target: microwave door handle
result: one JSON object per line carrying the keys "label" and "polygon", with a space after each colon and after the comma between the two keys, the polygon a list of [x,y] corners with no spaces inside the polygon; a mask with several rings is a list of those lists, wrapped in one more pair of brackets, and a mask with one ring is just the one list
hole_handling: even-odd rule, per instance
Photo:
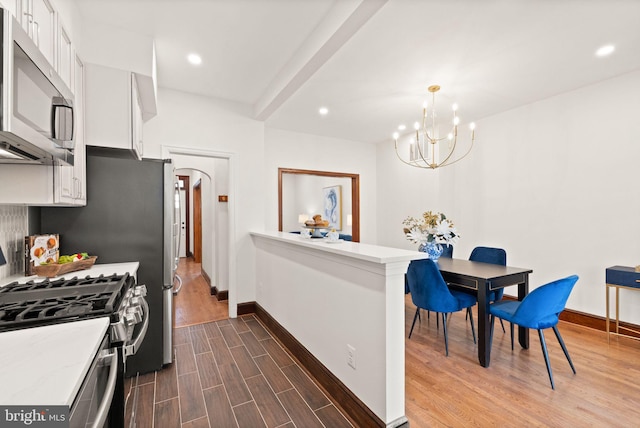
{"label": "microwave door handle", "polygon": [[114,349],[110,355],[106,355],[104,358],[111,356],[110,367],[106,390],[99,407],[98,412],[91,428],[103,428],[105,422],[110,408],[115,390],[118,367],[118,351]]}
{"label": "microwave door handle", "polygon": [[149,309],[148,304],[144,298],[140,300],[143,309],[143,313],[144,319],[142,327],[137,336],[130,345],[126,345],[124,348],[124,355],[127,356],[134,355],[145,337],[149,322]]}

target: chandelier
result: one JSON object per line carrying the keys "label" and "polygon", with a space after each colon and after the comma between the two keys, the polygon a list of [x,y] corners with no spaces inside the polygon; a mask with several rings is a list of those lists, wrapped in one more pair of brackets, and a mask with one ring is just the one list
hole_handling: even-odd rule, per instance
{"label": "chandelier", "polygon": [[454,164],[468,155],[473,146],[475,135],[475,123],[470,123],[471,137],[471,142],[468,149],[463,155],[458,157],[454,156],[457,143],[459,118],[457,114],[458,104],[453,104],[453,117],[450,131],[441,137],[439,126],[436,122],[435,95],[441,88],[437,85],[427,87],[432,96],[431,106],[424,102],[422,116],[422,125],[418,122],[414,123],[415,138],[410,141],[409,146],[408,157],[401,156],[398,150],[398,144],[399,132],[394,133],[395,150],[398,157],[405,164],[416,167],[433,169]]}

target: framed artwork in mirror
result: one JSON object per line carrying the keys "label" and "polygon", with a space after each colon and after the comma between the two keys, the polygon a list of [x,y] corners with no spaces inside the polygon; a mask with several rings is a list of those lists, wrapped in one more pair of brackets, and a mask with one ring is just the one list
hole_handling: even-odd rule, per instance
{"label": "framed artwork in mirror", "polygon": [[323,218],[329,221],[329,227],[338,230],[342,230],[342,191],[340,184],[335,186],[332,186],[323,188]]}

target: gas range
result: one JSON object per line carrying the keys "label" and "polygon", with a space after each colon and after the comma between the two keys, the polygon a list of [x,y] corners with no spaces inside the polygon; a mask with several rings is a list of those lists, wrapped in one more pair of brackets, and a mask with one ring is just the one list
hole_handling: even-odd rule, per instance
{"label": "gas range", "polygon": [[[147,290],[144,285],[137,286],[134,278],[128,274],[92,277],[33,281],[24,283],[14,282],[0,288],[0,331],[4,331],[95,317],[110,316],[110,338],[112,343],[131,341],[135,325],[141,323],[147,316],[148,308],[144,299]],[[135,348],[125,348],[128,355],[135,353]]]}

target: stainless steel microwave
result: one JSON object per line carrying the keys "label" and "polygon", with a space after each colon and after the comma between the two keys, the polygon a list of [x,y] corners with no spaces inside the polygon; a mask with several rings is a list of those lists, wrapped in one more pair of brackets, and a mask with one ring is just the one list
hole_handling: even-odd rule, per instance
{"label": "stainless steel microwave", "polygon": [[0,80],[1,115],[0,120],[0,163],[66,164],[73,165],[74,127],[73,94],[64,82],[10,12],[0,8],[0,55],[1,59]]}

